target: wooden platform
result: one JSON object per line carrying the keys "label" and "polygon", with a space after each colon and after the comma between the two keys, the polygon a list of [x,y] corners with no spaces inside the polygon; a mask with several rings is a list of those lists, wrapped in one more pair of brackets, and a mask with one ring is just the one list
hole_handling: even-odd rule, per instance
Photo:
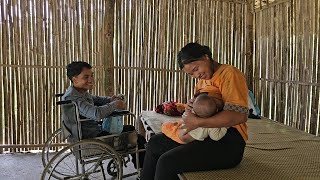
{"label": "wooden platform", "polygon": [[[281,124],[265,118],[261,119],[249,119],[247,123],[249,128],[249,139],[245,151],[244,158],[240,165],[235,168],[226,170],[221,170],[201,172],[188,172],[180,175],[180,179],[193,180],[229,179],[232,180],[263,179],[268,180],[279,179],[320,180],[320,137],[315,136],[287,126]],[[171,117],[163,115],[150,111],[143,111],[141,115],[141,119],[149,136],[155,133],[160,133],[160,128],[162,123],[168,121],[176,121],[181,118]]]}

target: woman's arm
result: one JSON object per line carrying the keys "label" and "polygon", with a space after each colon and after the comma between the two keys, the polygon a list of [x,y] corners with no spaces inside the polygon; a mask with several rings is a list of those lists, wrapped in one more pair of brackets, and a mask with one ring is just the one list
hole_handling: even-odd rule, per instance
{"label": "woman's arm", "polygon": [[243,123],[247,121],[247,114],[233,111],[224,110],[211,117],[207,118],[201,118],[197,116],[190,112],[186,112],[185,116],[182,117],[183,120],[185,124],[186,125],[180,127],[183,129],[186,129],[185,134],[196,128],[200,127],[207,128],[214,128],[229,127]]}
{"label": "woman's arm", "polygon": [[[200,118],[196,116],[189,112],[187,112],[187,116],[182,117],[185,124],[184,128],[186,128],[188,132],[198,127],[210,128],[214,128],[229,127],[243,123],[247,121],[248,99],[248,89],[245,77],[243,73],[238,69],[231,66],[227,66],[219,75],[219,81],[216,82],[222,97],[224,104],[223,109],[224,110],[211,117],[207,118]],[[199,89],[199,87],[208,88],[207,84],[203,85],[203,81],[199,81],[198,86],[197,84],[196,89]]]}

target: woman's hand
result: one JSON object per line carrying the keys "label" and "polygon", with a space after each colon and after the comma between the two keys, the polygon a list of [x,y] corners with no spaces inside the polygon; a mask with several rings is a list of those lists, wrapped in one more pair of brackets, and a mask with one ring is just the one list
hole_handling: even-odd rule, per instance
{"label": "woman's hand", "polygon": [[184,124],[180,126],[180,129],[186,129],[185,133],[183,134],[186,134],[191,131],[199,127],[200,127],[199,124],[199,120],[197,116],[190,111],[186,111],[183,115],[182,118],[184,122]]}
{"label": "woman's hand", "polygon": [[185,107],[186,111],[192,111],[193,105],[194,102],[196,98],[200,93],[200,91],[196,91],[194,95],[187,103],[187,107]]}
{"label": "woman's hand", "polygon": [[187,103],[187,106],[185,107],[186,111],[187,111],[191,112],[193,107],[193,103],[195,99],[196,98],[194,98],[190,99]]}

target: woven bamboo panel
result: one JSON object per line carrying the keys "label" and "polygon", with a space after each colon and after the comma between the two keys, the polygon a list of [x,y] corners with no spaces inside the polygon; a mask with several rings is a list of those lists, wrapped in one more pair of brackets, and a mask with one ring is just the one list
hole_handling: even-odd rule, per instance
{"label": "woven bamboo panel", "polygon": [[[32,146],[37,144],[41,145],[54,130],[60,128],[60,120],[59,109],[55,105],[56,98],[53,95],[57,93],[63,93],[69,85],[69,81],[66,76],[65,66],[72,61],[81,60],[86,61],[94,66],[96,82],[96,86],[92,93],[101,94],[105,94],[104,88],[106,82],[105,78],[103,52],[104,43],[103,38],[103,26],[106,12],[104,1],[95,1],[92,4],[87,1],[69,0],[63,1],[53,1],[49,0],[37,1],[28,1],[22,0],[4,1],[0,0],[0,39],[1,43],[0,52],[0,72],[1,76],[0,87],[1,91],[0,95],[1,105],[0,113],[1,117],[0,128],[0,143],[7,145],[27,145]],[[38,150],[40,147],[31,147],[29,148],[16,148],[10,149],[10,151],[21,151]]]}
{"label": "woven bamboo panel", "polygon": [[[246,17],[247,7],[244,1],[201,0],[179,1],[172,0],[158,1],[151,0],[143,1],[124,0],[108,1],[101,0],[93,1],[77,1],[73,0],[59,1],[29,1],[15,0],[13,1],[0,1],[0,39],[2,43],[0,50],[1,95],[1,115],[2,119],[0,140],[2,144],[12,147],[10,151],[27,151],[40,149],[36,145],[40,146],[54,130],[60,127],[59,110],[54,105],[55,99],[54,94],[64,92],[69,85],[65,72],[65,66],[72,61],[77,60],[87,61],[94,66],[96,86],[92,93],[100,95],[125,94],[128,98],[128,106],[130,110],[137,114],[143,110],[152,109],[158,104],[166,100],[185,102],[190,97],[196,80],[192,80],[178,69],[176,61],[176,56],[179,49],[188,42],[197,41],[212,48],[214,55],[214,59],[222,63],[229,63],[238,67],[245,72],[252,63],[246,61],[246,48],[248,43],[246,39]],[[125,123],[134,124],[133,119],[129,119]],[[30,148],[20,148],[24,145]]]}
{"label": "woven bamboo panel", "polygon": [[[0,72],[1,126],[0,143],[8,145],[20,145],[19,148],[13,148],[9,151],[26,151],[39,149],[36,145],[41,145],[54,130],[60,127],[59,111],[54,105],[54,94],[63,92],[69,86],[64,67],[73,60],[87,61],[94,66],[96,86],[92,93],[99,95],[125,94],[128,98],[128,108],[137,115],[143,110],[151,110],[157,105],[166,100],[185,102],[192,96],[192,89],[197,81],[191,79],[178,68],[176,61],[177,52],[187,43],[196,41],[212,48],[214,59],[221,63],[227,63],[236,66],[246,74],[249,87],[253,89],[263,115],[313,134],[319,135],[320,94],[319,87],[319,2],[310,0],[258,0],[254,1],[226,0],[144,0],[116,0],[110,1],[98,0],[78,1],[74,0],[58,1],[28,1],[18,0],[8,1],[0,0]],[[132,118],[125,123],[134,124]],[[21,145],[29,145],[30,148],[21,148]]]}
{"label": "woven bamboo panel", "polygon": [[289,1],[280,1],[276,4],[271,5],[267,8],[255,9],[255,20],[254,67],[254,91],[256,95],[258,103],[262,110],[262,115],[269,118],[297,128],[313,134],[319,135],[320,131],[320,120],[319,116],[320,108],[319,57],[320,19],[320,5],[319,1],[306,0],[293,0]]}
{"label": "woven bamboo panel", "polygon": [[238,67],[244,72],[252,72],[252,61],[247,61],[246,50],[247,45],[250,40],[246,38],[247,18],[246,14],[248,10],[245,1],[199,0],[174,0],[156,1],[152,0],[138,1],[119,0],[115,1],[114,52],[114,92],[125,94],[129,97],[128,102],[131,111],[139,113],[143,110],[153,110],[156,106],[164,101],[169,100],[181,102],[185,102],[194,94],[192,92],[195,82],[178,68],[176,57],[179,50],[187,43],[196,41],[211,47],[214,55],[214,59],[221,63],[226,63],[234,65]]}

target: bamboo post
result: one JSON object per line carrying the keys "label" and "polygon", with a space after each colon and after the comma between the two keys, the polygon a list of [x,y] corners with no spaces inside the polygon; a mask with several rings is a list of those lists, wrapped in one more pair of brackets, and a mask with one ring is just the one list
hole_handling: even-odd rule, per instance
{"label": "bamboo post", "polygon": [[104,20],[103,37],[104,38],[103,45],[104,45],[103,58],[105,74],[105,78],[106,80],[104,84],[105,86],[105,91],[107,95],[109,95],[113,94],[114,76],[114,68],[113,70],[114,64],[113,44],[114,32],[114,9],[115,1],[113,0],[108,0],[105,5],[106,11],[106,16]]}
{"label": "bamboo post", "polygon": [[246,38],[247,36],[246,45],[246,63],[247,61],[246,67],[248,88],[252,90],[253,86],[253,42],[254,44],[253,37],[253,8],[254,4],[253,0],[248,0],[247,8],[246,25]]}

